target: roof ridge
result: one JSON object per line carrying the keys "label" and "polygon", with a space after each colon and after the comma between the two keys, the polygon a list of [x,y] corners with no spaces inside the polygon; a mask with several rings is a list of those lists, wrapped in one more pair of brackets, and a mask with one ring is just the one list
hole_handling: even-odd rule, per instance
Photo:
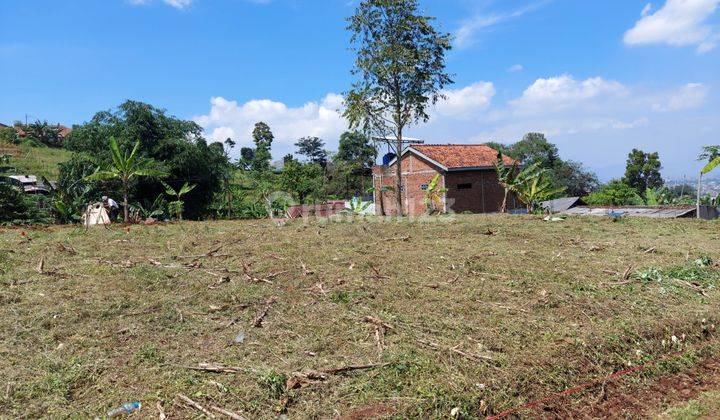
{"label": "roof ridge", "polygon": [[445,144],[414,144],[409,147],[415,147],[436,146],[455,146],[474,147],[480,146],[492,148],[486,144],[482,143],[467,144],[455,143],[449,143]]}

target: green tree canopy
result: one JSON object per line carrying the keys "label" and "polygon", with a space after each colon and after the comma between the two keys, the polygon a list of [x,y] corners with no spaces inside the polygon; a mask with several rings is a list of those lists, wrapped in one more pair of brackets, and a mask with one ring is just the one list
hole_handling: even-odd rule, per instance
{"label": "green tree canopy", "polygon": [[271,152],[271,146],[274,139],[274,135],[267,124],[263,122],[259,122],[255,125],[252,136],[256,147],[253,154],[253,158],[251,166],[252,170],[258,172],[265,172],[270,170],[270,165],[272,157]]}
{"label": "green tree canopy", "polygon": [[642,198],[634,188],[621,180],[612,180],[588,196],[584,199],[587,204],[594,205],[620,206],[623,205],[641,205],[645,203]]}
{"label": "green tree canopy", "polygon": [[638,194],[642,194],[649,188],[658,188],[663,186],[664,182],[660,173],[662,166],[657,152],[649,153],[644,152],[638,149],[633,149],[629,154],[627,159],[625,175],[623,181],[630,186],[635,189]]}
{"label": "green tree canopy", "polygon": [[520,161],[521,165],[526,165],[538,163],[541,168],[546,169],[552,169],[558,164],[560,160],[558,148],[547,140],[544,134],[532,132],[524,135],[522,139],[511,146],[511,152],[510,156]]}
{"label": "green tree canopy", "polygon": [[543,133],[526,133],[520,141],[509,145],[493,142],[485,143],[489,146],[502,153],[519,161],[523,166],[536,165],[547,172],[544,176],[546,181],[551,182],[553,186],[564,189],[565,194],[571,196],[585,196],[598,188],[600,184],[596,175],[584,168],[579,162],[563,160],[559,155],[558,147],[547,140]]}
{"label": "green tree canopy", "polygon": [[[352,74],[358,78],[345,97],[346,109],[344,116],[348,119],[351,129],[361,128],[365,132],[385,138],[392,137],[389,143],[398,156],[402,152],[404,131],[409,124],[425,122],[429,119],[428,106],[440,100],[442,89],[452,81],[445,67],[445,54],[451,47],[451,35],[439,32],[433,25],[434,18],[422,15],[417,0],[362,0],[349,21],[352,47],[356,54],[355,67]],[[398,192],[402,183],[401,165],[397,165],[396,173]],[[401,195],[396,194],[396,204],[399,215],[403,215]]]}
{"label": "green tree canopy", "polygon": [[[75,127],[65,140],[65,148],[93,158],[76,158],[76,165],[83,161],[100,161],[110,165],[113,156],[107,146],[108,138],[115,137],[120,150],[129,151],[139,139],[138,158],[152,159],[162,165],[168,174],[166,181],[175,188],[180,188],[185,181],[198,186],[187,195],[184,215],[190,219],[197,219],[206,215],[215,193],[221,191],[231,167],[221,144],[209,145],[202,136],[202,128],[194,122],[183,120],[167,115],[166,111],[141,102],[127,101],[115,109],[99,112],[88,122]],[[159,182],[149,179],[136,179],[129,184],[129,198],[136,202],[152,201],[159,195],[164,193],[164,189]],[[71,185],[77,179],[63,178],[77,176],[76,171],[61,171],[59,179]],[[107,196],[116,191],[116,184],[105,183],[103,189]],[[96,200],[100,197],[86,197],[91,200]]]}
{"label": "green tree canopy", "polygon": [[336,159],[360,169],[367,171],[371,170],[377,158],[377,150],[371,143],[369,138],[361,133],[356,131],[349,131],[344,133],[340,136],[338,152],[335,156]]}
{"label": "green tree canopy", "polygon": [[318,164],[322,167],[326,167],[328,156],[324,148],[326,144],[319,137],[303,137],[296,142],[295,145],[298,149],[298,154],[307,157],[310,162]]}

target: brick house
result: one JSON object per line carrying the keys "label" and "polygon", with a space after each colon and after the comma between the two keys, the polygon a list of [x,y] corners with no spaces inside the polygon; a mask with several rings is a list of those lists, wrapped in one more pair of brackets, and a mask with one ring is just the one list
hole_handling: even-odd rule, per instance
{"label": "brick house", "polygon": [[[459,145],[410,145],[402,154],[400,160],[403,184],[401,191],[405,215],[418,216],[426,213],[427,209],[424,203],[425,193],[428,185],[435,176],[441,175],[440,185],[447,189],[443,202],[444,211],[482,213],[496,212],[500,210],[504,194],[504,190],[498,182],[494,164],[497,158],[497,151],[483,144]],[[373,184],[375,192],[375,206],[377,215],[397,215],[395,192],[397,157],[385,166],[374,166],[373,171]],[[508,209],[516,208],[517,204],[514,197],[508,197]],[[503,155],[505,165],[512,165],[514,160]],[[383,186],[392,186],[393,190],[380,192]]]}

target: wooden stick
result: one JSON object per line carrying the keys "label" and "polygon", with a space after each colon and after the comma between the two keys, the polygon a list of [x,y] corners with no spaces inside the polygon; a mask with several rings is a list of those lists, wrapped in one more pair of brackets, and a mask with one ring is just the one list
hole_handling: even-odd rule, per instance
{"label": "wooden stick", "polygon": [[237,367],[220,365],[204,363],[200,363],[197,367],[189,366],[185,366],[186,369],[199,371],[203,371],[215,373],[237,373],[243,370],[239,367]]}
{"label": "wooden stick", "polygon": [[245,420],[245,418],[238,414],[222,408],[215,406],[211,406],[210,409],[226,416],[232,419],[237,420]]}
{"label": "wooden stick", "polygon": [[158,411],[159,415],[158,416],[159,420],[166,420],[167,418],[167,416],[165,412],[161,402],[159,401],[160,400],[156,401],[156,407]]}
{"label": "wooden stick", "polygon": [[196,409],[196,410],[200,411],[208,417],[212,418],[216,417],[210,412],[202,406],[196,402],[192,400],[186,396],[178,393],[177,396],[184,402],[189,406]]}
{"label": "wooden stick", "polygon": [[272,296],[266,303],[266,305],[262,312],[253,320],[252,325],[253,326],[257,328],[262,328],[262,324],[270,309],[272,305],[276,302],[276,298]]}

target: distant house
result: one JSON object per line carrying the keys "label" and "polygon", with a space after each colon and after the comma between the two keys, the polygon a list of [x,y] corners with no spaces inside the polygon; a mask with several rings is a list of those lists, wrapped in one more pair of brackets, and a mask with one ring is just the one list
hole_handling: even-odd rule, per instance
{"label": "distant house", "polygon": [[[395,190],[396,180],[396,165],[401,164],[403,188],[399,192],[402,197],[403,209],[406,215],[413,216],[422,215],[428,211],[424,202],[428,185],[436,176],[440,174],[440,187],[447,189],[443,202],[443,211],[482,213],[496,212],[500,210],[505,191],[498,181],[494,165],[497,159],[498,151],[481,144],[459,145],[449,144],[447,145],[411,145],[401,154],[400,159],[394,158],[385,164],[373,167],[374,200],[377,215],[397,215]],[[518,206],[515,198],[511,196],[508,203],[509,209]],[[503,155],[504,165],[512,165],[515,160]]]}
{"label": "distant house", "polygon": [[0,182],[4,182],[22,189],[25,193],[30,194],[49,194],[48,189],[42,185],[38,184],[37,176],[31,175],[10,175],[12,176],[0,177]]}
{"label": "distant house", "polygon": [[[72,130],[72,129],[68,127],[61,124],[58,124],[51,127],[57,128],[59,136],[62,142]],[[27,134],[21,125],[16,125],[15,128],[19,138],[26,138]]]}

